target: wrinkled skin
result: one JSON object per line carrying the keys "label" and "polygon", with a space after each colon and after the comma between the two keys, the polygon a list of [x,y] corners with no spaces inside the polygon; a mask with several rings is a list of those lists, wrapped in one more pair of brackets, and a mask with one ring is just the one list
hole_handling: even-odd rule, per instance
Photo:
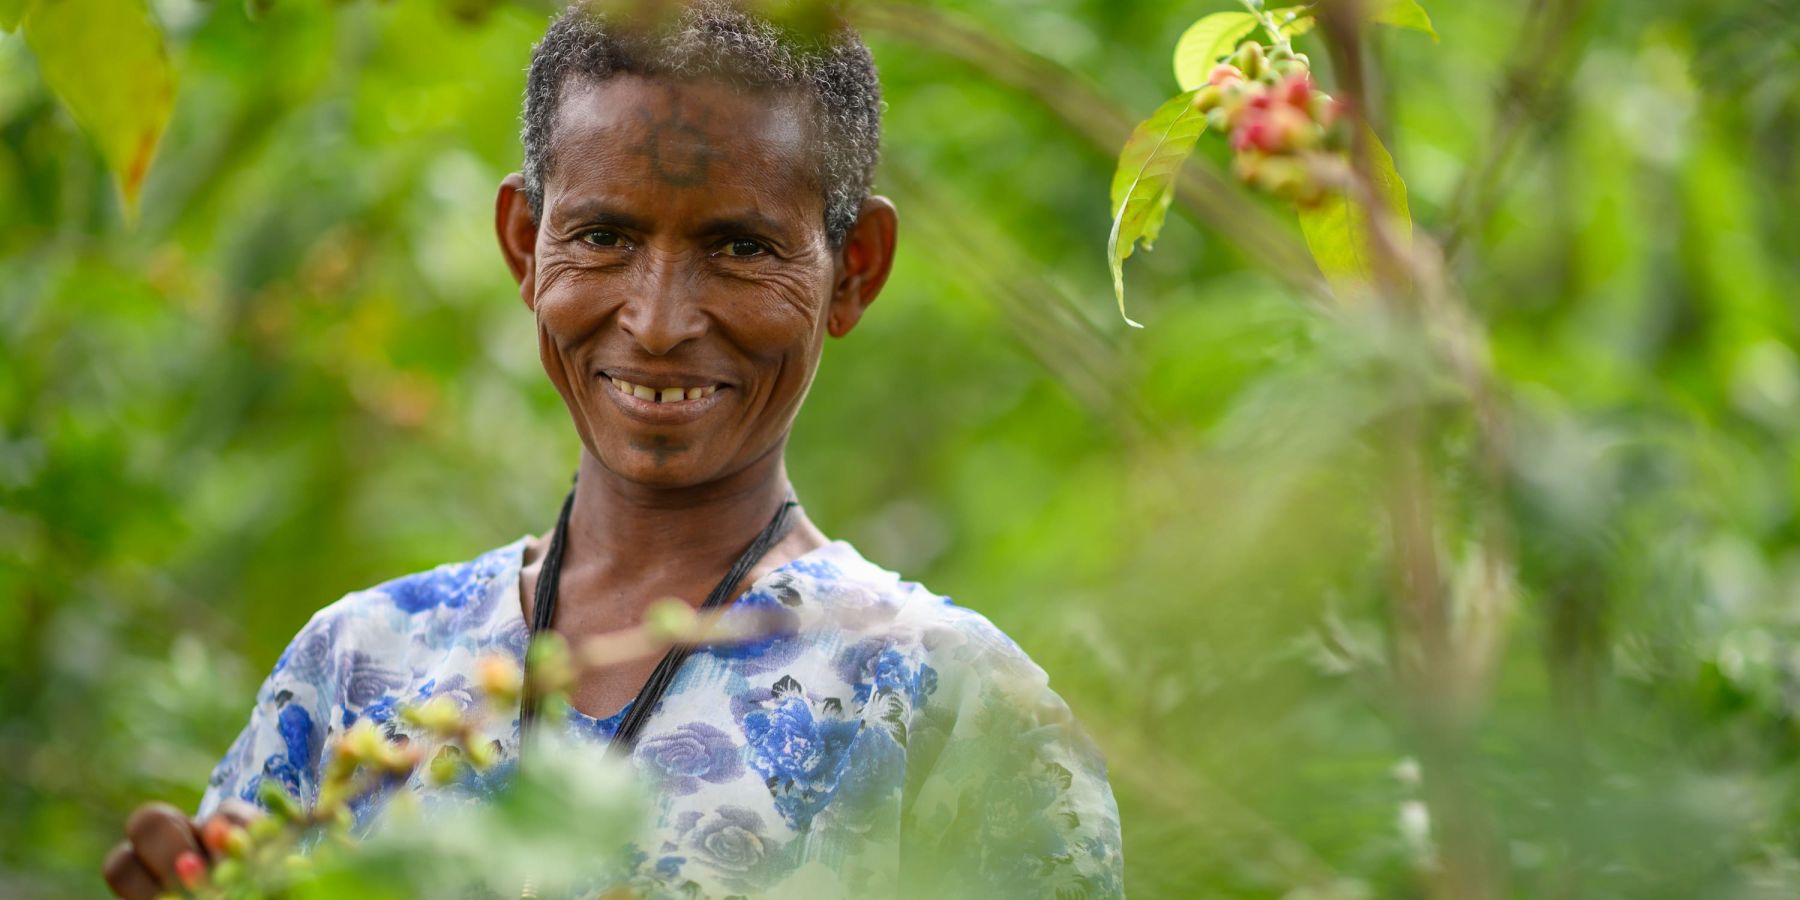
{"label": "wrinkled skin", "polygon": [[[824,197],[815,180],[807,106],[798,95],[742,94],[718,83],[686,84],[621,75],[598,85],[577,82],[566,86],[539,228],[531,229],[516,182],[501,190],[502,236],[525,302],[536,314],[544,369],[568,406],[584,447],[607,471],[640,484],[674,489],[716,481],[779,452],[812,380],[826,334],[841,336],[854,328],[886,275],[893,230],[892,205],[873,198],[842,253],[829,246],[824,229]],[[636,383],[720,386],[713,408],[692,422],[649,424],[623,410],[608,375]]]}

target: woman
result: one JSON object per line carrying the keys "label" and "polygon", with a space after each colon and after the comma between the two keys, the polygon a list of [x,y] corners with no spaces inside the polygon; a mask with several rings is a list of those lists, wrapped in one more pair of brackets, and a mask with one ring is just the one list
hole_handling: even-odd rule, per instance
{"label": "woman", "polygon": [[[823,39],[796,37],[721,3],[705,2],[664,23],[612,22],[580,8],[561,15],[532,56],[524,111],[525,167],[500,185],[495,212],[499,244],[536,325],[543,368],[568,407],[581,447],[577,483],[552,532],[348,596],[318,613],[275,665],[246,728],[214,773],[197,821],[155,804],[136,811],[105,869],[118,895],[143,898],[174,886],[178,858],[203,854],[196,828],[211,815],[240,818],[268,782],[309,803],[337,733],[364,719],[401,734],[395,704],[444,695],[468,704],[477,659],[497,651],[521,660],[532,633],[551,630],[572,642],[638,625],[659,597],[725,607],[723,623],[806,616],[820,625],[798,633],[587,670],[571,686],[567,728],[622,746],[654,798],[653,818],[617,880],[644,895],[714,896],[808,892],[1099,897],[1121,893],[1118,819],[1102,764],[1036,666],[987,620],[866,561],[847,543],[829,541],[793,501],[782,453],[827,338],[849,335],[879,294],[893,261],[895,207],[869,190],[879,142],[880,91],[866,46],[848,29]],[[503,762],[516,759],[524,714],[485,727]],[[727,828],[758,851],[722,858],[711,839]],[[404,790],[436,791],[416,776]]]}

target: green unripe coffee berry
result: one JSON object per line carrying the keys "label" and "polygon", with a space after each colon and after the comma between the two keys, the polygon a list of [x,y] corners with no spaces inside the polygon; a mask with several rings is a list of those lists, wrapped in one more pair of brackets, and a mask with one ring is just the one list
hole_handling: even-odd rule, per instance
{"label": "green unripe coffee berry", "polygon": [[498,762],[498,753],[493,743],[485,743],[478,740],[471,740],[466,744],[467,758],[471,766],[477,771],[486,771]]}
{"label": "green unripe coffee berry", "polygon": [[301,812],[297,803],[277,781],[265,780],[259,785],[258,798],[262,805],[277,819],[295,819]]}
{"label": "green unripe coffee berry", "polygon": [[1283,79],[1297,75],[1307,74],[1309,70],[1308,66],[1293,58],[1275,60],[1272,67],[1274,72]]}
{"label": "green unripe coffee berry", "polygon": [[1244,41],[1238,48],[1231,61],[1239,69],[1243,72],[1246,78],[1255,79],[1261,76],[1266,70],[1266,59],[1262,47],[1254,41]]}
{"label": "green unripe coffee berry", "polygon": [[401,714],[403,719],[411,724],[441,736],[448,736],[460,729],[463,723],[461,710],[454,699],[448,695],[440,695],[423,704],[404,708]]}
{"label": "green unripe coffee berry", "polygon": [[[247,828],[253,843],[265,843],[277,837],[282,832],[282,822],[273,816],[254,819]],[[258,797],[265,801],[264,805],[268,808],[267,797],[260,793]],[[286,796],[277,786],[270,785],[276,792]],[[272,812],[274,807],[269,807]]]}
{"label": "green unripe coffee berry", "polygon": [[1209,85],[1200,89],[1195,95],[1192,101],[1192,107],[1197,111],[1203,114],[1209,114],[1220,106],[1223,101],[1223,92],[1217,85]]}
{"label": "green unripe coffee berry", "polygon": [[432,759],[428,768],[428,773],[432,783],[440,785],[452,783],[458,779],[462,768],[462,755],[459,749],[453,746],[444,746]]}
{"label": "green unripe coffee berry", "polygon": [[234,885],[244,876],[244,865],[238,859],[224,859],[214,864],[211,873],[211,881],[216,885],[223,887]]}

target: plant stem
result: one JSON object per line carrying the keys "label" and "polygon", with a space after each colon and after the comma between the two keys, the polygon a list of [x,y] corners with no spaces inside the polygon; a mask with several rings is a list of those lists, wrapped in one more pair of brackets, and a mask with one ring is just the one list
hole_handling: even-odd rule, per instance
{"label": "plant stem", "polygon": [[1280,24],[1274,22],[1273,18],[1266,9],[1262,0],[1240,0],[1246,9],[1270,36],[1272,46],[1281,49],[1291,50],[1291,44],[1289,39],[1283,32]]}

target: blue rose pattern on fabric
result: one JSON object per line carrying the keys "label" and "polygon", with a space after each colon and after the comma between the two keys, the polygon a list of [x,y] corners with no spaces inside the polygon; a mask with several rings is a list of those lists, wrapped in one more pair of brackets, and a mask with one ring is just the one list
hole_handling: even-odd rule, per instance
{"label": "blue rose pattern on fabric", "polygon": [[[727,613],[773,627],[765,638],[697,649],[680,671],[632,751],[631,761],[657,799],[657,813],[608,887],[625,887],[645,898],[723,898],[733,896],[872,896],[1105,898],[1122,896],[1119,823],[1102,762],[1029,659],[985,619],[864,560],[839,541],[817,549],[757,579]],[[266,781],[309,803],[337,735],[365,717],[391,735],[410,735],[398,708],[442,695],[471,706],[476,663],[488,653],[523,661],[528,632],[516,598],[523,539],[464,563],[446,565],[348,596],[320,612],[296,635],[259,691],[251,721],[212,773],[201,814],[228,796],[254,801]],[[407,790],[441,802],[480,802],[495,796],[518,766],[517,718],[499,714],[480,726],[501,762],[482,777],[437,787],[421,774],[357,805],[359,824],[378,817],[392,791]],[[597,720],[571,709],[561,727],[588,740],[609,741],[624,713]]]}
{"label": "blue rose pattern on fabric", "polygon": [[829,801],[848,758],[849,748],[861,723],[831,715],[815,716],[812,705],[797,685],[786,691],[777,691],[767,707],[747,714],[742,725],[749,744],[749,765],[762,776],[784,821],[795,830],[806,830],[814,815]]}
{"label": "blue rose pattern on fabric", "polygon": [[718,784],[738,779],[743,773],[742,751],[723,730],[702,722],[688,722],[673,730],[654,734],[640,740],[636,755],[645,771],[655,778],[662,789],[675,794],[690,794],[700,789],[702,781]]}

